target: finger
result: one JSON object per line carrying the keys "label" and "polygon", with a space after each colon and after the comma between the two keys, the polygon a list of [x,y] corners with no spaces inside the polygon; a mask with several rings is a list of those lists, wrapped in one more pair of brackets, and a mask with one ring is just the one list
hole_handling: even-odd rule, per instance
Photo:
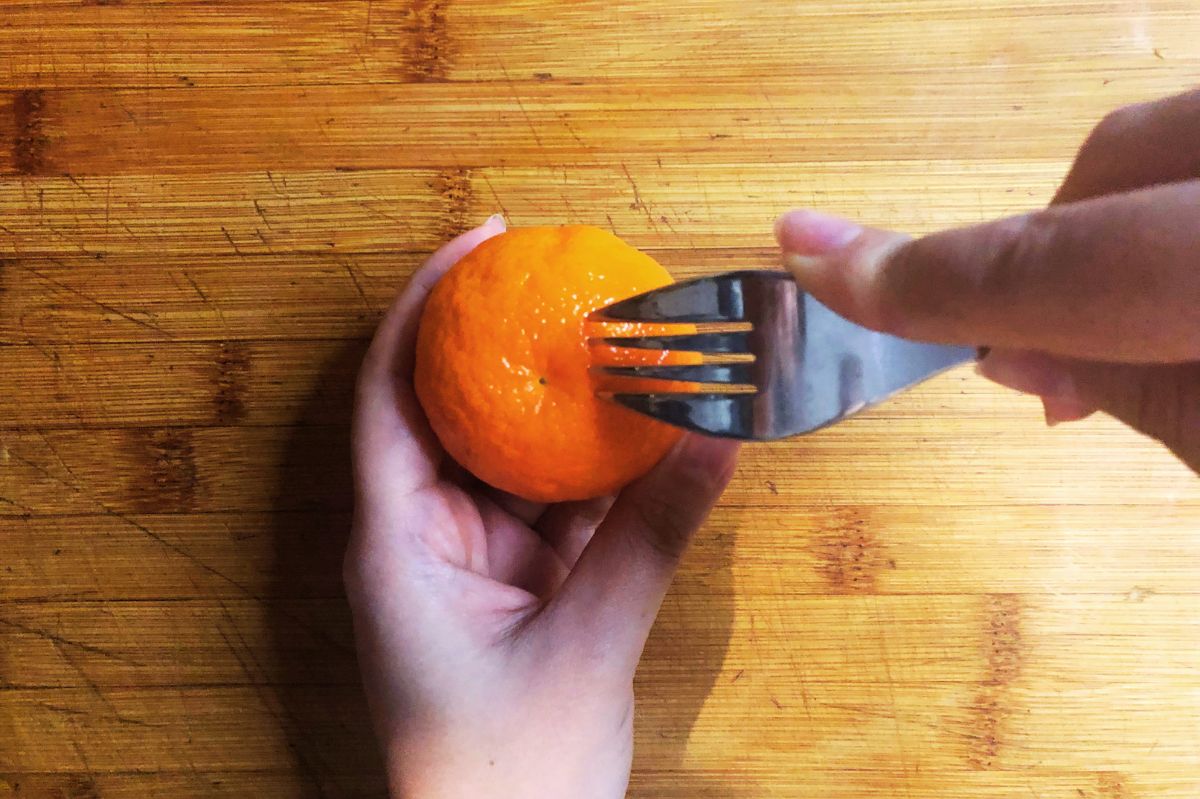
{"label": "finger", "polygon": [[[1200,270],[1196,264],[1200,249],[1200,179],[1049,208],[1037,213],[915,239],[805,212],[793,212],[782,217],[777,228],[786,263],[803,287],[837,312],[869,327],[920,340],[1046,351],[1079,358],[1126,362],[1177,362],[1200,358]],[[825,249],[832,228],[842,225],[841,243]]]}
{"label": "finger", "polygon": [[1154,365],[1141,367],[1119,364],[1083,363],[1071,366],[1076,389],[1082,402],[1099,408],[1139,431],[1162,442],[1192,469],[1200,471],[1200,367],[1195,364]]}
{"label": "finger", "polygon": [[1143,433],[1161,441],[1194,469],[1200,470],[1200,365],[1194,363],[1145,366],[1074,360],[1035,353],[992,351],[978,366],[982,374],[1010,388],[1041,396],[1049,409],[1062,409],[1067,415],[1091,408],[1103,410]]}
{"label": "finger", "polygon": [[421,310],[434,283],[464,255],[484,240],[504,231],[503,218],[494,216],[483,225],[463,234],[438,250],[414,275],[385,315],[367,352],[359,372],[352,434],[357,484],[362,491],[384,490],[393,495],[403,495],[436,480],[440,452],[411,386],[415,341]]}
{"label": "finger", "polygon": [[364,376],[373,381],[381,381],[392,375],[398,374],[406,379],[411,371],[420,312],[435,283],[464,256],[485,240],[505,231],[506,226],[502,215],[493,215],[480,226],[464,233],[441,247],[410,277],[409,282],[383,317],[364,361]]}
{"label": "finger", "polygon": [[1125,107],[1111,113],[1096,127],[1082,147],[1068,175],[1053,201],[1058,204],[1165,183],[1200,177],[1200,138],[1195,134],[1200,128],[1200,89],[1157,101]]}
{"label": "finger", "polygon": [[488,487],[488,496],[492,501],[506,512],[528,525],[532,525],[543,515],[547,508],[546,504],[525,499],[492,487]]}
{"label": "finger", "polygon": [[686,545],[707,516],[732,475],[738,446],[731,442],[689,434],[654,470],[622,491],[558,594],[549,606],[547,616],[556,640],[577,641],[585,657],[596,655],[616,680],[631,678],[649,631]]}
{"label": "finger", "polygon": [[481,494],[475,494],[480,516],[486,532],[488,576],[497,581],[523,589],[539,597],[548,595],[559,587],[568,574],[568,569],[543,539],[525,524],[505,511]]}
{"label": "finger", "polygon": [[1000,385],[1041,398],[1047,423],[1052,425],[1064,422],[1081,420],[1095,412],[1097,408],[1084,402],[1074,389],[1071,374],[1063,365],[1067,362],[1061,358],[1037,352],[990,348],[987,355],[975,365],[978,373]]}
{"label": "finger", "polygon": [[613,505],[615,498],[610,496],[581,501],[561,503],[550,507],[535,525],[536,532],[553,549],[568,568],[573,568],[597,529]]}

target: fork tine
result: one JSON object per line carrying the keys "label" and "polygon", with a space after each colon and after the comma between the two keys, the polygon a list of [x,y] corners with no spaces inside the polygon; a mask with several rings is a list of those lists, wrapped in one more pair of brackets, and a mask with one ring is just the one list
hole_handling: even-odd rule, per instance
{"label": "fork tine", "polygon": [[674,284],[620,301],[594,313],[593,318],[598,320],[660,322],[716,322],[741,321],[745,319],[745,310],[742,295],[742,272],[695,279]]}
{"label": "fork tine", "polygon": [[730,363],[724,364],[679,365],[659,366],[601,366],[602,373],[613,376],[705,383],[749,384],[753,382],[753,363]]}
{"label": "fork tine", "polygon": [[611,394],[611,400],[635,411],[690,430],[716,436],[743,439],[753,438],[753,410],[756,394],[714,394]]}
{"label": "fork tine", "polygon": [[734,332],[706,333],[680,335],[633,337],[606,337],[599,340],[608,345],[625,348],[722,353],[744,353],[749,351],[749,335],[747,331]]}

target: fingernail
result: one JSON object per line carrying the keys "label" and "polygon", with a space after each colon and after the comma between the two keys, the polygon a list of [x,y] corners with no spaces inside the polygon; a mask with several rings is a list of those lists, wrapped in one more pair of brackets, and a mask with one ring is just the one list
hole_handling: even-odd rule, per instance
{"label": "fingernail", "polygon": [[1053,401],[1048,399],[1043,398],[1042,400],[1044,421],[1048,427],[1052,428],[1066,420],[1059,417],[1056,412],[1056,407]]}
{"label": "fingernail", "polygon": [[1047,426],[1054,427],[1062,423],[1082,420],[1093,414],[1095,409],[1077,401],[1067,400],[1062,400],[1052,397],[1046,397],[1042,398],[1044,416]]}
{"label": "fingernail", "polygon": [[1069,368],[1054,357],[1032,352],[992,350],[976,364],[976,372],[995,383],[1020,392],[1067,403],[1082,404]]}
{"label": "fingernail", "polygon": [[780,246],[788,256],[815,257],[825,256],[850,244],[864,231],[861,225],[843,218],[808,210],[795,210],[784,214],[778,218],[775,224],[775,236]]}
{"label": "fingernail", "polygon": [[825,262],[823,258],[792,253],[785,253],[783,258],[784,266],[802,286],[809,285],[817,280],[825,266]]}
{"label": "fingernail", "polygon": [[507,224],[503,214],[497,213],[488,217],[484,224],[486,226],[497,226],[503,229],[507,230]]}

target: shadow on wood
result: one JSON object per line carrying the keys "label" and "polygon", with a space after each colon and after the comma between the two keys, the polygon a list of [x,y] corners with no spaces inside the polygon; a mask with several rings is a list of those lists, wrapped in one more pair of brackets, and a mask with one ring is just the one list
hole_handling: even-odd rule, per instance
{"label": "shadow on wood", "polygon": [[713,780],[711,772],[702,774],[686,761],[690,732],[722,670],[734,620],[733,551],[743,512],[725,515],[720,526],[710,522],[696,537],[665,600],[644,651],[635,684],[637,721],[634,763],[629,799],[664,799],[674,797],[693,799],[729,799],[728,787]]}
{"label": "shadow on wood", "polygon": [[[315,435],[305,426],[294,427],[281,466],[275,505],[275,568],[271,628],[278,667],[275,696],[267,698],[288,741],[299,782],[306,786],[304,796],[334,799],[387,796],[382,762],[377,749],[357,669],[349,611],[340,588],[342,557],[349,531],[349,512],[352,508],[349,447],[350,407],[342,407],[333,415],[326,399],[326,380],[321,380],[300,418],[336,418],[332,433]],[[327,362],[321,373],[339,381],[354,372],[366,349],[366,341],[349,342]],[[309,657],[295,657],[297,637],[310,640]],[[320,551],[320,560],[314,563],[312,549]]]}

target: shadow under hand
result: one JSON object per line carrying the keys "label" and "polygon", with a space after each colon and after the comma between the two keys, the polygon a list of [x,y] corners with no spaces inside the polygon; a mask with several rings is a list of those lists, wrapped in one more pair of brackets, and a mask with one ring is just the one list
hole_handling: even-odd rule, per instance
{"label": "shadow under hand", "polygon": [[[261,698],[286,738],[303,797],[387,797],[383,766],[371,726],[356,661],[351,620],[341,580],[341,565],[351,523],[352,495],[349,434],[354,380],[368,341],[349,342],[323,365],[314,391],[279,455],[279,477],[273,505],[274,571],[270,594],[263,599],[269,611],[272,662],[260,671],[263,681]],[[726,797],[729,789],[685,763],[691,730],[722,668],[734,621],[733,548],[743,511],[723,507],[697,536],[664,603],[645,650],[636,681],[637,707],[635,761],[629,796],[635,799]]]}
{"label": "shadow under hand", "polygon": [[355,655],[350,615],[342,586],[341,567],[350,526],[352,499],[349,432],[355,376],[369,342],[349,342],[323,365],[317,383],[280,456],[280,475],[273,506],[275,565],[269,604],[273,662],[263,699],[284,732],[304,797],[387,797],[384,771],[367,711]]}
{"label": "shadow under hand", "polygon": [[733,553],[742,510],[720,507],[694,539],[661,610],[647,643],[635,682],[636,710],[634,765],[629,794],[630,799],[691,799],[728,797],[728,788],[686,761],[694,725],[722,669],[731,636],[734,617]]}

